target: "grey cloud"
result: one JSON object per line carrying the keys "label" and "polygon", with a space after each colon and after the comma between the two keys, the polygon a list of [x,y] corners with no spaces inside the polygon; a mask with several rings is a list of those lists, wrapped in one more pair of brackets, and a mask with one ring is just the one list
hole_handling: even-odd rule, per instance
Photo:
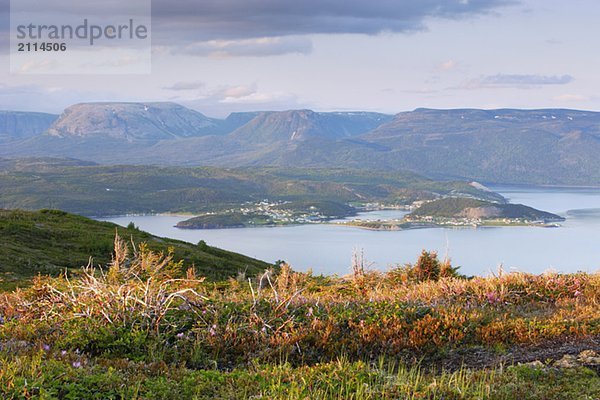
{"label": "grey cloud", "polygon": [[[72,21],[74,17],[79,21],[85,19],[102,24],[107,23],[124,23],[129,18],[149,20],[151,13],[151,0],[114,0],[92,1],[60,0],[47,1],[29,0],[19,0],[14,2],[20,9],[35,10],[35,15],[32,15],[32,20],[27,22],[35,23],[43,16],[44,21],[39,21],[42,24],[58,24]],[[11,20],[11,12],[16,12],[11,9],[10,0],[0,0],[0,49],[8,50],[10,46],[10,37],[9,33]]]}
{"label": "grey cloud", "polygon": [[[174,47],[179,51],[186,48],[193,54],[212,53],[211,45],[206,43],[215,40],[239,40],[315,34],[341,34],[345,33],[374,34],[384,32],[407,33],[426,29],[426,20],[430,18],[460,19],[494,12],[504,6],[521,3],[516,0],[351,0],[155,0],[152,3],[152,40],[154,45]],[[231,44],[224,52],[224,56],[243,55],[264,56],[291,53],[308,54],[312,48],[309,42],[296,40],[291,42],[286,40],[260,46],[254,45],[244,49],[242,45]],[[55,0],[50,3],[38,2],[38,11],[69,10],[73,5],[73,0]],[[8,17],[1,20],[0,33],[8,31]],[[111,4],[118,3],[123,4],[125,14],[129,3],[121,0],[109,0]],[[88,13],[103,13],[92,7]],[[7,7],[0,7],[0,13],[7,11]],[[7,0],[0,0],[0,4],[6,5]],[[136,5],[143,0],[134,0]]]}
{"label": "grey cloud", "polygon": [[528,85],[532,86],[543,85],[561,85],[571,83],[574,79],[572,76],[567,74],[563,75],[552,75],[550,76],[546,75],[524,74],[496,74],[498,75],[486,76],[480,81],[483,86],[494,85],[513,86]]}
{"label": "grey cloud", "polygon": [[164,0],[156,0],[153,4],[153,23],[156,28],[155,37],[167,32],[180,31],[187,32],[189,36],[207,40],[216,39],[227,39],[321,33],[352,33],[375,34],[386,31],[393,32],[408,32],[424,29],[424,19],[431,17],[457,19],[494,11],[499,7],[516,3],[511,0],[380,0],[367,2],[363,0],[205,0],[179,0],[175,2]]}
{"label": "grey cloud", "polygon": [[[42,2],[37,0],[18,0],[17,6],[21,9],[32,9],[39,15],[43,15],[44,13],[62,15],[75,15],[81,19],[85,18],[92,19],[96,17],[118,16],[119,17],[144,15],[152,10],[152,5],[150,0],[129,0],[125,1],[121,0],[85,1],[63,0],[55,0],[46,2]],[[0,15],[5,13],[8,20],[10,10],[10,0],[0,0]]]}

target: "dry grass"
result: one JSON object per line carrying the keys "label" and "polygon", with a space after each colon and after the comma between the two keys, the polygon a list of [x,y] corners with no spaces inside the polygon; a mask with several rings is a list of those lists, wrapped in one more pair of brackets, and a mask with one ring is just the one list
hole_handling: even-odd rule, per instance
{"label": "dry grass", "polygon": [[450,265],[430,266],[438,259],[429,254],[428,267],[435,275],[425,274],[419,264],[385,272],[369,271],[359,258],[353,274],[346,278],[316,277],[309,273],[294,272],[289,265],[283,264],[276,275],[272,271],[253,280],[242,276],[219,284],[207,283],[172,259],[172,254],[153,253],[143,245],[135,246],[133,254],[128,254],[126,244],[117,236],[112,263],[104,270],[87,265],[77,279],[37,277],[31,288],[1,295],[0,314],[4,322],[0,327],[0,341],[23,341],[31,347],[48,343],[65,350],[77,347],[83,352],[179,362],[194,367],[241,365],[251,361],[287,360],[301,363],[333,360],[343,354],[353,359],[371,359],[384,355],[394,356],[410,354],[419,357],[436,354],[447,349],[477,345],[504,346],[515,344],[532,344],[547,340],[600,335],[600,274],[549,274],[537,275],[514,273],[482,278],[467,279],[456,276]]}

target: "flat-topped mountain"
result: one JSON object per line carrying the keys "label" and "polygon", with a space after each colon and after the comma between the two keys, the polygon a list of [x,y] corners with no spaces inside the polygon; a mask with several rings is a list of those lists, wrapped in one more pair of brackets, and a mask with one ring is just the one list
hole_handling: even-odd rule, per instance
{"label": "flat-topped mountain", "polygon": [[397,113],[392,120],[378,129],[379,133],[387,131],[391,128],[422,129],[425,122],[428,128],[439,131],[455,131],[456,133],[471,129],[473,123],[481,124],[482,123],[507,127],[527,123],[531,126],[544,127],[551,129],[565,129],[569,130],[574,127],[588,129],[594,126],[593,122],[597,122],[600,117],[598,112],[563,109],[493,109],[489,110],[477,109],[437,109],[419,108],[412,111]]}
{"label": "flat-topped mountain", "polygon": [[8,111],[0,111],[0,143],[24,139],[39,135],[46,131],[58,117],[57,115],[34,112]]}
{"label": "flat-topped mountain", "polygon": [[455,139],[465,135],[475,135],[481,138],[489,138],[493,132],[498,140],[505,139],[502,135],[517,134],[523,135],[535,132],[540,133],[549,133],[560,139],[564,139],[588,136],[594,138],[600,138],[600,113],[596,112],[560,109],[524,110],[512,109],[483,110],[473,109],[455,109],[449,110],[417,109],[413,111],[396,114],[392,120],[378,127],[365,136],[365,140],[383,141],[387,139],[408,138],[414,139],[420,137],[422,142],[436,142],[445,136],[454,135]]}
{"label": "flat-topped mountain", "polygon": [[219,134],[223,132],[221,121],[210,118],[198,112],[174,103],[86,103],[74,105],[66,109],[55,123],[48,129],[47,134],[52,136],[64,138],[74,137],[79,138],[88,138],[101,137],[131,141],[138,140],[158,140]]}
{"label": "flat-topped mountain", "polygon": [[231,138],[237,140],[259,142],[263,144],[269,144],[275,142],[305,140],[309,138],[330,139],[337,139],[357,136],[368,132],[385,122],[391,120],[392,116],[378,113],[360,112],[337,112],[323,113],[310,110],[291,110],[279,112],[263,112],[230,134]]}

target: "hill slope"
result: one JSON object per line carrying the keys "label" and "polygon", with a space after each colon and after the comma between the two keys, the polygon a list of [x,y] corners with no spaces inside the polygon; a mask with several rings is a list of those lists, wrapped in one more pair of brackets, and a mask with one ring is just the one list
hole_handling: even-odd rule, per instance
{"label": "hill slope", "polygon": [[87,265],[89,257],[93,257],[94,264],[106,265],[111,259],[115,231],[124,239],[131,239],[137,244],[145,241],[150,249],[166,252],[170,246],[174,249],[174,260],[185,260],[186,266],[194,265],[198,274],[213,279],[222,279],[235,275],[239,271],[245,271],[249,274],[256,274],[269,266],[264,262],[235,253],[204,245],[197,245],[177,240],[157,237],[145,232],[121,227],[111,223],[98,221],[56,210],[45,210],[34,212],[15,210],[0,210],[0,271],[4,278],[33,276],[38,273],[55,274],[66,268],[75,268]]}
{"label": "hill slope", "polygon": [[418,169],[424,174],[434,176],[468,177],[477,180],[512,183],[563,184],[577,185],[600,184],[600,158],[594,155],[600,151],[600,113],[583,111],[549,109],[541,110],[439,110],[419,109],[412,112],[400,113],[390,122],[382,125],[362,138],[367,141],[387,148],[380,156],[398,168]]}
{"label": "hill slope", "polygon": [[286,201],[309,200],[328,200],[341,203],[378,201],[392,203],[409,204],[414,200],[435,198],[439,195],[464,195],[499,201],[504,199],[495,193],[477,189],[465,182],[438,182],[409,172],[374,172],[355,170],[329,169],[257,168],[249,169],[191,168],[144,166],[84,166],[73,165],[73,160],[42,160],[38,159],[14,161],[0,159],[0,208],[13,208],[30,209],[55,208],[85,215],[121,215],[129,213],[174,212],[192,212],[213,211],[247,202],[255,202],[265,199]]}

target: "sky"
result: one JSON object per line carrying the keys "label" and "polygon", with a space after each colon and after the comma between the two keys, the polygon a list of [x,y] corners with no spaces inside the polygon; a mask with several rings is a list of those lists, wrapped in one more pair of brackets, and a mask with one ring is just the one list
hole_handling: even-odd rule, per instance
{"label": "sky", "polygon": [[[370,0],[176,0],[156,0],[152,2],[152,25],[151,72],[139,74],[11,74],[8,46],[9,12],[8,0],[2,0],[0,28],[2,51],[0,58],[0,109],[59,113],[71,104],[94,101],[173,101],[190,107],[210,116],[223,117],[234,111],[309,109],[324,111],[362,110],[393,113],[420,108],[565,108],[600,110],[600,23],[600,2],[596,0]],[[69,0],[52,0],[68,7]]]}

